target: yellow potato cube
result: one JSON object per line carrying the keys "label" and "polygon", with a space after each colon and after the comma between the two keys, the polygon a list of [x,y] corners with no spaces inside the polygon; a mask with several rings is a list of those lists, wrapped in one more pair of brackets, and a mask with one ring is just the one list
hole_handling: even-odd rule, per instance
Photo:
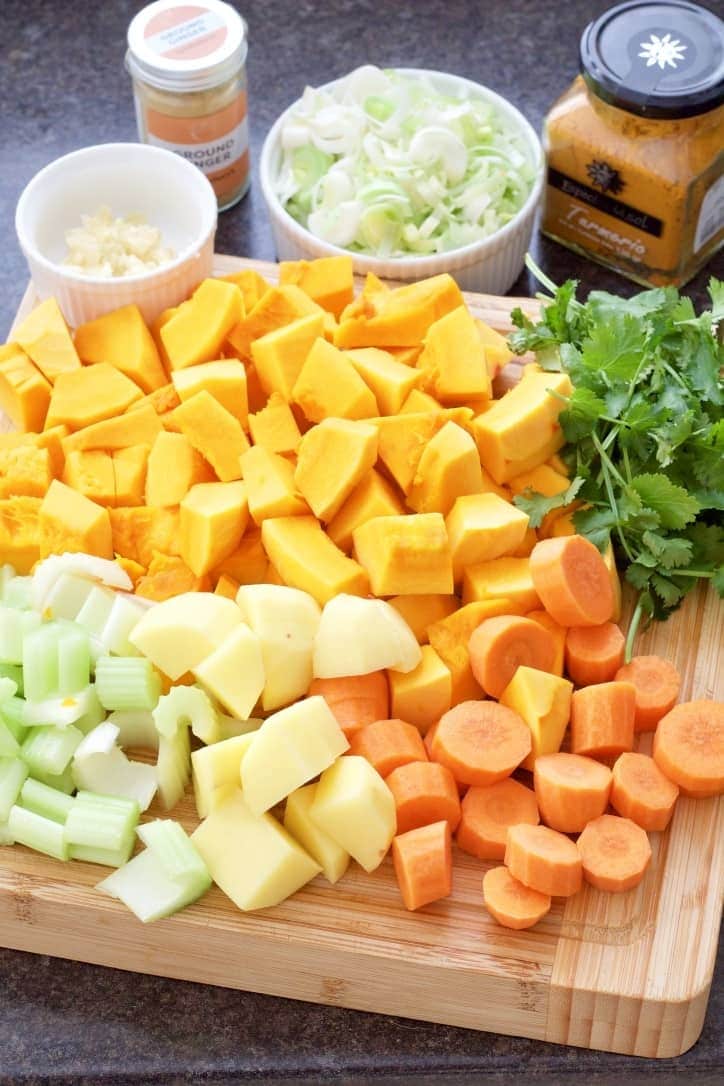
{"label": "yellow potato cube", "polygon": [[279,284],[296,284],[318,304],[338,317],[342,311],[353,299],[353,262],[351,256],[346,255],[314,259],[313,261],[281,261],[279,265]]}
{"label": "yellow potato cube", "polygon": [[473,420],[473,430],[483,466],[499,485],[543,463],[565,443],[558,418],[566,403],[558,396],[566,397],[572,395],[572,386],[567,374],[546,372],[531,368],[526,370],[521,380],[488,410]]}
{"label": "yellow potato cube", "polygon": [[356,529],[353,534],[354,549],[358,560],[368,573],[372,592],[377,596],[417,594],[451,594],[453,590],[452,560],[443,518],[438,512],[397,517],[389,516],[373,518]]}
{"label": "yellow potato cube", "polygon": [[468,644],[473,631],[487,618],[505,614],[515,614],[520,611],[510,600],[496,600],[472,603],[462,607],[428,627],[429,643],[450,670],[452,683],[452,705],[468,700],[478,700],[484,697],[483,691],[473,676],[470,664]]}
{"label": "yellow potato cube", "polygon": [[[265,681],[265,672],[260,639],[244,622],[234,627],[224,640],[208,655],[203,658],[192,670],[197,681],[230,712],[240,719],[248,718],[262,693]],[[239,781],[237,764],[236,786]]]}
{"label": "yellow potato cube", "polygon": [[249,447],[249,443],[238,420],[232,415],[207,391],[203,390],[194,395],[174,410],[173,417],[180,430],[188,439],[191,444],[210,464],[222,483],[241,479],[240,457]]}
{"label": "yellow potato cube", "polygon": [[149,403],[136,409],[131,408],[122,416],[102,420],[62,438],[62,446],[66,456],[73,450],[98,449],[114,450],[134,445],[146,445],[151,446],[163,428],[160,418]]}
{"label": "yellow potato cube", "polygon": [[10,343],[0,347],[0,410],[5,412],[15,427],[21,430],[43,430],[50,400],[51,385],[18,344]]}
{"label": "yellow potato cube", "polygon": [[542,605],[533,585],[529,557],[503,557],[468,566],[464,572],[462,598],[464,604],[476,601],[505,598],[511,600],[521,608],[523,612],[540,609]]}
{"label": "yellow potato cube", "polygon": [[292,397],[310,421],[319,422],[328,417],[355,419],[371,418],[378,414],[377,402],[373,393],[357,372],[345,353],[323,339],[316,339],[305,360],[292,392]]}
{"label": "yellow potato cube", "polygon": [[371,291],[366,289],[342,313],[338,330],[335,334],[335,344],[341,348],[363,347],[416,347],[421,344],[430,326],[447,313],[465,303],[458,286],[449,274],[444,273],[393,289],[382,290],[373,282]]}
{"label": "yellow potato cube", "polygon": [[351,551],[353,543],[353,534],[356,528],[375,517],[393,515],[404,515],[405,508],[394,487],[372,467],[365,475],[352,492],[327,526],[327,533],[336,546],[346,553]]}
{"label": "yellow potato cube", "polygon": [[97,504],[54,478],[39,509],[40,557],[67,552],[83,552],[107,559],[113,559],[112,533],[108,510]]}
{"label": "yellow potato cube", "polygon": [[182,303],[160,329],[160,338],[173,371],[218,358],[225,339],[242,318],[244,310],[243,295],[235,284],[212,278],[203,281],[188,300]]}
{"label": "yellow potato cube", "polygon": [[199,818],[204,819],[213,808],[228,798],[230,794],[239,788],[241,762],[253,738],[253,730],[201,747],[191,753],[192,777],[196,807]]}
{"label": "yellow potato cube", "polygon": [[314,799],[309,809],[310,816],[317,826],[334,840],[368,872],[375,870],[382,862],[386,855],[396,831],[396,812],[394,799],[389,788],[379,774],[366,759],[360,756],[348,755],[337,759],[335,763],[323,772],[318,783]]}
{"label": "yellow potato cube", "polygon": [[190,489],[180,504],[180,544],[181,556],[192,571],[198,576],[208,572],[236,550],[244,533],[248,519],[248,509],[246,485],[242,482],[214,482],[197,484]]}
{"label": "yellow potato cube", "polygon": [[523,768],[533,770],[536,759],[542,755],[559,752],[569,720],[573,683],[558,676],[525,666],[519,666],[510,682],[499,698],[499,702],[517,712],[527,724],[531,732],[531,752],[521,764]]}
{"label": "yellow potato cube", "polygon": [[420,384],[423,377],[422,373],[394,359],[389,352],[376,348],[358,348],[344,352],[356,371],[363,379],[375,396],[380,414],[391,415],[398,413],[410,392]]}
{"label": "yellow potato cube", "polygon": [[21,575],[28,575],[40,557],[39,511],[41,506],[41,499],[21,496],[0,500],[0,552],[3,556],[3,561],[9,563]]}
{"label": "yellow potato cube", "polygon": [[489,400],[491,393],[490,376],[486,362],[485,353],[474,319],[466,307],[462,305],[433,322],[426,334],[423,349],[417,361],[417,366],[423,377],[422,388],[443,404],[459,404],[471,399]]}
{"label": "yellow potato cube", "polygon": [[234,602],[223,597],[204,592],[188,592],[159,603],[144,614],[129,635],[130,642],[173,682],[193,670],[217,649],[225,644],[232,633],[243,621],[241,612]]}
{"label": "yellow potato cube", "polygon": [[112,454],[103,450],[71,450],[66,457],[61,481],[89,499],[102,505],[111,506],[115,505],[115,475]]}
{"label": "yellow potato cube", "polygon": [[321,867],[326,878],[333,884],[339,881],[349,865],[350,854],[312,821],[310,810],[316,795],[317,785],[313,783],[300,788],[291,793],[287,798],[284,817],[284,827],[313,858]]}
{"label": "yellow potato cube", "polygon": [[323,310],[296,285],[284,285],[268,289],[243,319],[239,321],[228,336],[228,347],[243,361],[252,361],[251,343],[274,330],[284,326],[299,318],[314,314],[323,316]]}
{"label": "yellow potato cube", "polygon": [[215,477],[210,465],[192,445],[188,438],[182,433],[174,433],[162,430],[157,436],[149,453],[145,486],[145,504],[149,506],[172,507],[178,505],[194,484],[214,481]]}
{"label": "yellow potato cube", "polygon": [[294,386],[314,342],[324,334],[324,315],[320,312],[301,317],[254,340],[250,348],[255,370],[262,388],[267,395],[277,392],[287,403],[291,401]]}
{"label": "yellow potato cube", "polygon": [[271,814],[255,816],[250,810],[241,791],[235,791],[211,810],[208,816],[191,836],[215,883],[244,912],[278,905],[321,872],[321,868]]}
{"label": "yellow potato cube", "polygon": [[456,585],[460,582],[466,567],[475,563],[484,562],[510,554],[522,543],[530,520],[527,515],[494,493],[478,493],[459,497],[446,518],[446,525],[453,558],[453,572]]}
{"label": "yellow potato cube", "polygon": [[249,416],[250,432],[255,445],[264,447],[268,452],[282,455],[291,455],[297,452],[302,436],[294,416],[288,404],[279,393],[273,392],[264,408]]}
{"label": "yellow potato cube", "polygon": [[137,445],[114,451],[112,455],[112,463],[115,493],[113,502],[113,506],[139,506],[144,504],[145,485],[149,452],[148,445]]}
{"label": "yellow potato cube", "polygon": [[462,495],[479,493],[482,486],[482,476],[479,457],[474,440],[468,433],[454,422],[447,422],[433,437],[422,452],[411,487],[407,492],[407,502],[411,509],[419,513],[436,512],[447,515],[458,497]]}
{"label": "yellow potato cube", "polygon": [[249,512],[256,524],[260,524],[267,518],[310,514],[309,506],[299,493],[295,484],[294,465],[282,456],[269,451],[261,445],[255,445],[242,454],[241,461],[242,475],[247,488]]}
{"label": "yellow potato cube", "polygon": [[418,595],[404,595],[393,597],[388,601],[398,612],[411,628],[419,644],[425,646],[428,642],[428,626],[443,619],[458,609],[460,602],[456,596],[441,594],[420,594]]}
{"label": "yellow potato cube", "polygon": [[248,429],[247,375],[243,364],[237,358],[211,361],[174,371],[172,375],[173,385],[181,401],[186,401],[199,392],[205,390],[232,415],[237,419],[244,429]]}
{"label": "yellow potato cube", "polygon": [[147,394],[165,385],[167,378],[154,339],[137,306],[131,304],[112,311],[82,325],[76,330],[74,338],[75,347],[82,363],[109,363],[134,382]]}
{"label": "yellow potato cube", "polygon": [[435,398],[427,393],[422,391],[418,388],[413,388],[401,406],[398,413],[399,414],[442,412],[444,409]]}
{"label": "yellow potato cube", "polygon": [[16,496],[44,497],[53,478],[51,462],[48,450],[29,444],[6,448],[0,448],[0,498]]}
{"label": "yellow potato cube", "polygon": [[317,518],[327,522],[333,518],[356,487],[372,469],[377,459],[378,435],[375,426],[362,422],[338,418],[329,418],[312,427],[303,437],[299,449],[294,479],[296,486]]}
{"label": "yellow potato cube", "polygon": [[392,718],[400,719],[416,726],[423,735],[450,709],[452,702],[452,675],[450,670],[430,644],[422,645],[422,660],[414,670],[405,674],[388,670],[390,693],[390,713]]}
{"label": "yellow potato cube", "polygon": [[322,606],[333,596],[342,593],[365,596],[369,591],[369,582],[366,572],[359,563],[349,558],[332,543],[314,516],[271,518],[262,523],[262,541],[267,554],[285,584],[308,592]]}
{"label": "yellow potato cube", "polygon": [[22,348],[48,381],[52,384],[60,373],[80,369],[81,363],[72,341],[69,329],[55,298],[50,297],[41,303],[13,330],[12,339]]}

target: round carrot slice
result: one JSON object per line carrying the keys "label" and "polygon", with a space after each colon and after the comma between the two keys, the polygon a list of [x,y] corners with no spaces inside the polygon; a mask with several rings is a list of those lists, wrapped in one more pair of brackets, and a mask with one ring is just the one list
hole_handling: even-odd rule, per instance
{"label": "round carrot slice", "polygon": [[474,677],[489,696],[499,698],[520,666],[527,666],[543,671],[552,671],[556,653],[554,637],[551,632],[535,621],[520,616],[504,615],[487,619],[475,629],[469,640],[470,663]]}
{"label": "round carrot slice", "polygon": [[523,823],[537,825],[540,820],[535,794],[531,790],[512,778],[507,778],[491,785],[482,787],[471,787],[464,796],[461,806],[461,817],[456,836],[456,843],[462,849],[483,860],[504,858],[508,826]]}
{"label": "round carrot slice", "polygon": [[672,815],[679,792],[678,787],[663,774],[653,759],[644,753],[626,752],[619,756],[614,766],[610,800],[611,804],[618,814],[633,821],[647,831],[661,831],[665,829]]}
{"label": "round carrot slice", "polygon": [[623,892],[640,884],[651,858],[651,849],[647,834],[642,828],[628,818],[604,814],[588,823],[575,844],[581,857],[584,877],[593,887],[610,892]]}
{"label": "round carrot slice", "polygon": [[661,771],[680,788],[682,795],[697,798],[712,796],[724,792],[724,703],[702,699],[680,704],[674,708],[661,719],[654,735],[653,756]]}
{"label": "round carrot slice", "polygon": [[590,758],[574,754],[561,752],[537,757],[534,766],[534,786],[542,818],[547,826],[564,833],[577,833],[583,830],[588,822],[604,813],[607,807],[611,788],[612,774],[606,766]]}
{"label": "round carrot slice", "polygon": [[603,558],[595,546],[582,536],[574,535],[541,540],[530,554],[530,570],[534,587],[545,609],[558,624],[565,626],[597,626],[611,619],[614,608],[613,590],[609,573]]}
{"label": "round carrot slice", "polygon": [[612,681],[623,663],[625,648],[625,639],[619,627],[610,621],[599,626],[573,627],[568,630],[566,638],[566,668],[569,678],[575,683],[582,686]]}
{"label": "round carrot slice", "polygon": [[657,655],[635,656],[630,662],[620,667],[616,673],[615,680],[630,682],[635,688],[635,730],[639,732],[655,730],[659,720],[673,708],[678,698],[681,684],[681,676],[673,664]]}
{"label": "round carrot slice", "polygon": [[509,828],[505,856],[505,863],[512,875],[525,885],[541,893],[553,896],[571,896],[580,889],[582,881],[582,866],[580,854],[574,842],[564,835],[547,827],[520,824]]}
{"label": "round carrot slice", "polygon": [[524,721],[516,712],[493,701],[466,701],[454,707],[442,716],[436,728],[431,745],[431,758],[448,767],[458,782],[471,785],[487,785],[506,778],[527,757],[531,749],[531,733]]}
{"label": "round carrot slice", "polygon": [[451,831],[455,830],[460,820],[460,802],[456,783],[451,772],[446,766],[434,762],[420,761],[400,765],[384,779],[395,799],[398,834],[445,819],[449,824]]}
{"label": "round carrot slice", "polygon": [[487,871],[483,879],[483,892],[485,905],[492,916],[503,926],[516,930],[531,928],[550,911],[551,897],[524,885],[512,875],[505,866],[500,866]]}

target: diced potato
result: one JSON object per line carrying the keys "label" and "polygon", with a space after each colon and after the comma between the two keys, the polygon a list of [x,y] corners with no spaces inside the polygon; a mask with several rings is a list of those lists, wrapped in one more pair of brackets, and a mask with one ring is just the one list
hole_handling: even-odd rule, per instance
{"label": "diced potato", "polygon": [[348,866],[351,855],[314,823],[309,813],[317,791],[317,784],[310,784],[296,790],[289,795],[286,802],[284,820],[284,827],[313,858],[321,867],[326,878],[333,884],[340,880]]}
{"label": "diced potato", "polygon": [[494,493],[478,493],[459,497],[446,518],[446,526],[452,552],[454,581],[459,585],[466,567],[477,562],[486,562],[512,553],[523,541],[529,520],[527,515]]}
{"label": "diced potato", "polygon": [[403,720],[416,726],[423,735],[450,709],[452,702],[452,678],[451,671],[432,647],[428,643],[421,648],[422,657],[418,666],[407,674],[391,670],[388,675],[390,691],[390,711],[393,718]]}
{"label": "diced potato", "polygon": [[443,517],[438,512],[397,517],[379,517],[368,521],[356,529],[353,535],[355,552],[359,561],[368,573],[373,593],[378,596],[434,593],[451,594],[453,590],[452,559]]}
{"label": "diced potato", "polygon": [[379,774],[366,759],[360,756],[348,755],[338,759],[322,773],[310,811],[310,816],[318,827],[331,837],[369,873],[374,870],[383,862],[396,831],[396,811],[394,798],[389,788]]}
{"label": "diced potato", "polygon": [[192,752],[191,757],[192,775],[197,812],[200,818],[205,818],[213,808],[239,788],[241,762],[254,737],[254,730],[247,733],[204,746]]}
{"label": "diced potato", "polygon": [[559,750],[569,721],[573,684],[564,678],[525,666],[519,666],[510,682],[499,698],[500,703],[516,711],[527,724],[531,732],[531,752],[522,763],[522,767],[532,770],[536,759],[542,755],[554,753]]}
{"label": "diced potato", "polygon": [[170,679],[175,681],[209,657],[243,621],[241,611],[234,602],[210,593],[186,593],[155,605],[142,617],[130,636],[131,643]]}
{"label": "diced potato", "polygon": [[264,689],[265,673],[261,642],[257,636],[244,622],[233,628],[219,644],[192,668],[194,677],[230,712],[241,719],[248,718]]}
{"label": "diced potato", "polygon": [[397,611],[384,601],[339,594],[325,604],[315,637],[313,664],[315,678],[330,678],[363,675],[393,667],[403,673],[410,671],[418,665],[421,657],[420,648],[411,629]]}

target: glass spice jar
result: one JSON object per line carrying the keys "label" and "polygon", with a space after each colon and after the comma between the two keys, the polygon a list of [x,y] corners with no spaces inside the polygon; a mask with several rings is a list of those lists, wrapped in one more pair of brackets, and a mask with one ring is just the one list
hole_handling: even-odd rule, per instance
{"label": "glass spice jar", "polygon": [[581,74],[551,109],[543,128],[548,171],[542,227],[544,234],[644,285],[685,284],[724,244],[724,22],[713,13],[685,0],[651,2],[632,0],[612,8],[586,27],[580,45]]}
{"label": "glass spice jar", "polygon": [[220,0],[157,0],[141,10],[129,24],[126,66],[132,78],[139,140],[175,151],[199,167],[213,185],[221,211],[240,201],[250,186],[246,80],[247,26],[234,7]]}

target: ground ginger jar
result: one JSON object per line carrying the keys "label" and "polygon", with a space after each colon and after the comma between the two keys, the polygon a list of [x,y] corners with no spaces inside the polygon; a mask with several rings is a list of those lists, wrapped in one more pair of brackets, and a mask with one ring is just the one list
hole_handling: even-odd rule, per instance
{"label": "ground ginger jar", "polygon": [[580,46],[581,73],[550,111],[543,130],[548,170],[542,228],[544,234],[644,285],[681,285],[690,279],[720,248],[724,240],[724,23],[713,12],[684,0],[649,2],[633,0],[610,9],[585,29]]}
{"label": "ground ginger jar", "polygon": [[220,0],[157,0],[141,10],[129,24],[126,66],[132,78],[139,140],[175,151],[199,167],[213,185],[221,211],[233,205],[247,192],[250,178],[246,72],[247,30],[244,20],[232,6]]}

